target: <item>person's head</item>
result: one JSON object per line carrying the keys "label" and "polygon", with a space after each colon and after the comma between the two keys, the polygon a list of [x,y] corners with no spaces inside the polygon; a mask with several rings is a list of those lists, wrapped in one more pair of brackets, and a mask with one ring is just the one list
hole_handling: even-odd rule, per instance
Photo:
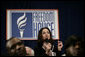
{"label": "person's head", "polygon": [[46,27],[42,28],[41,28],[38,34],[38,40],[40,41],[48,39],[48,40],[51,39],[52,39],[52,35],[50,29]]}
{"label": "person's head", "polygon": [[79,56],[80,54],[81,48],[80,44],[81,46],[81,38],[75,35],[70,35],[72,36],[69,36],[65,42],[65,48],[67,57],[68,56]]}
{"label": "person's head", "polygon": [[38,41],[39,43],[47,39],[49,40],[53,40],[52,37],[52,35],[50,29],[46,27],[42,28],[41,28],[38,34]]}
{"label": "person's head", "polygon": [[10,56],[25,56],[26,55],[26,51],[25,47],[23,43],[20,39],[13,37],[7,41],[6,44],[7,51]]}

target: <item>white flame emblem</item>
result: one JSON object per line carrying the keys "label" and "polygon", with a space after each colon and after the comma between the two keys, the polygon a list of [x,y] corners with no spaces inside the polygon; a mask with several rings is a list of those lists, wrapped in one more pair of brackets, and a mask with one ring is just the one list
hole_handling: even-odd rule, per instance
{"label": "white flame emblem", "polygon": [[17,21],[18,28],[20,31],[20,35],[22,39],[23,36],[24,28],[21,28],[25,26],[26,26],[26,22],[27,18],[25,12],[24,15],[19,17]]}

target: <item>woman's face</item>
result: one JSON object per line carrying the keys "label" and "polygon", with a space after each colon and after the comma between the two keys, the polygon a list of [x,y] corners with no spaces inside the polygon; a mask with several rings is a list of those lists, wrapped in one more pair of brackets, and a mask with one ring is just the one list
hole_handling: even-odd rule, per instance
{"label": "woman's face", "polygon": [[43,29],[42,32],[42,36],[43,40],[48,39],[50,39],[50,33],[48,29]]}

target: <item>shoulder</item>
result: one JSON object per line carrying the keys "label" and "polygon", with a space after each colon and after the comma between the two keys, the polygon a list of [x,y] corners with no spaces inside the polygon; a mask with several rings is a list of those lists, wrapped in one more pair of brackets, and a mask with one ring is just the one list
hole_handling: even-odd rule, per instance
{"label": "shoulder", "polygon": [[34,56],[34,50],[31,48],[27,46],[25,46],[27,55],[32,56]]}

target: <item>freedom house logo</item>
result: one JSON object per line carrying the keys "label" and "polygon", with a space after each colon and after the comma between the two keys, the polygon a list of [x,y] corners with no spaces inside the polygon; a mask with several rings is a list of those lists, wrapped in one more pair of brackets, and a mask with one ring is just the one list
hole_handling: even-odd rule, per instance
{"label": "freedom house logo", "polygon": [[39,30],[44,27],[48,27],[50,30],[52,34],[52,38],[55,39],[59,39],[59,25],[58,21],[59,23],[58,18],[58,10],[56,9],[7,9],[6,14],[6,38],[7,40],[11,38],[11,37],[15,37],[19,38],[23,40],[37,40]]}

